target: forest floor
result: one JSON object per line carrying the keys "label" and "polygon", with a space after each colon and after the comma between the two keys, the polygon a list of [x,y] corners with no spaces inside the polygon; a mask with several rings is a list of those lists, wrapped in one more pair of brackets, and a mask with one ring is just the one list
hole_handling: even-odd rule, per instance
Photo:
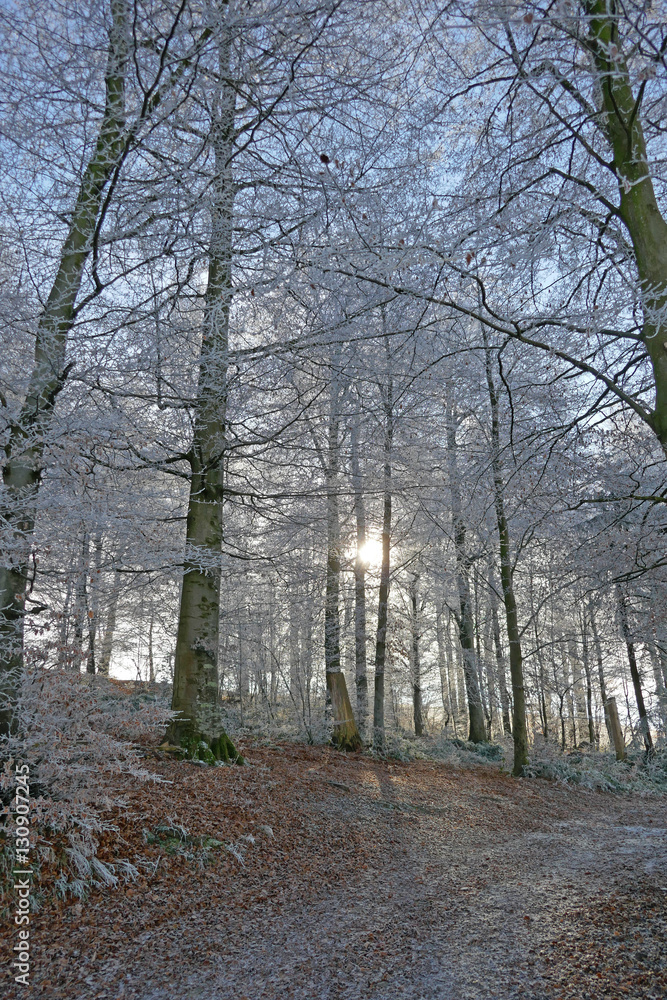
{"label": "forest floor", "polygon": [[[49,1000],[403,1000],[595,1000],[599,999],[662,1000],[667,996],[667,811],[665,798],[592,792],[541,780],[515,780],[491,766],[458,767],[424,761],[401,763],[339,753],[327,748],[283,744],[245,747],[251,766],[215,768],[149,760],[150,767],[171,783],[127,785],[125,809],[115,814],[129,859],[142,855],[150,865],[134,883],[93,893],[85,903],[51,903],[32,917],[32,987],[0,986],[3,997],[34,995]],[[100,856],[113,860],[118,841],[101,845]],[[189,832],[178,835],[158,830],[178,823]]]}

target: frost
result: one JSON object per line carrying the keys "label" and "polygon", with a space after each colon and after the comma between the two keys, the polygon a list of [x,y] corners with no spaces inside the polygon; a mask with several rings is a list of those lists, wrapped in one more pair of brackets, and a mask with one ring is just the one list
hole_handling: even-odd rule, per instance
{"label": "frost", "polygon": [[48,839],[37,857],[47,861],[54,856],[52,841],[64,838],[65,845],[60,854],[65,870],[54,879],[56,893],[63,898],[68,894],[81,898],[87,885],[100,885],[113,888],[121,881],[134,880],[139,872],[127,859],[110,864],[97,858],[97,834],[114,828],[107,811],[125,804],[116,779],[126,775],[137,781],[160,781],[159,777],[145,768],[137,741],[152,739],[164,729],[172,714],[166,705],[155,697],[136,696],[122,684],[100,676],[90,677],[69,671],[37,667],[27,670],[20,693],[17,712],[18,732],[0,745],[4,765],[0,773],[0,794],[4,793],[0,816],[4,824],[10,816],[9,793],[14,785],[14,761],[19,760],[30,766],[31,818],[33,831],[43,831]]}

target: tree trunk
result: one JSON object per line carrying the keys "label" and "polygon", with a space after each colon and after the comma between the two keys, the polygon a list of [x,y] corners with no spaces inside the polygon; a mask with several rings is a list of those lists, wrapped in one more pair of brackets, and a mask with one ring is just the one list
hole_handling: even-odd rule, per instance
{"label": "tree trunk", "polygon": [[91,673],[95,673],[97,669],[97,643],[99,612],[99,591],[101,578],[102,550],[102,538],[98,535],[95,539],[93,553],[94,551],[93,561],[94,571],[90,576],[88,603],[89,661],[91,665]]}
{"label": "tree trunk", "polygon": [[305,695],[305,713],[307,718],[308,730],[312,733],[312,719],[311,688],[313,677],[313,602],[309,601],[307,604],[303,634],[303,653],[302,660],[304,695]]}
{"label": "tree trunk", "polygon": [[365,581],[366,565],[362,553],[366,538],[365,510],[362,479],[359,466],[357,425],[353,423],[351,431],[351,464],[356,524],[356,552],[354,572],[355,578],[355,670],[357,718],[360,731],[365,734],[367,725],[368,707],[368,692],[366,650],[366,594]]}
{"label": "tree trunk", "polygon": [[[75,590],[74,619],[74,629],[77,651],[77,660],[79,664],[85,661],[86,673],[95,674],[94,650],[90,644],[89,623],[89,614],[88,579],[90,571],[90,540],[88,532],[84,529],[78,563]],[[87,642],[88,650],[84,649]]]}
{"label": "tree trunk", "polygon": [[538,688],[539,694],[540,714],[542,719],[543,731],[543,735],[546,742],[549,737],[549,723],[546,696],[543,664],[539,663],[539,681]]}
{"label": "tree trunk", "polygon": [[493,727],[497,710],[500,704],[498,685],[499,684],[496,672],[497,660],[497,653],[494,642],[493,631],[493,616],[489,603],[485,611],[483,641],[485,670],[487,679],[489,740],[493,738]]}
{"label": "tree trunk", "polygon": [[602,649],[597,628],[592,600],[589,603],[589,616],[598,669],[598,676],[600,687],[601,697],[603,705],[604,717],[610,745],[614,746],[614,736],[608,711],[608,702],[603,663]]}
{"label": "tree trunk", "polygon": [[246,702],[250,695],[250,686],[245,654],[245,633],[244,626],[245,608],[242,607],[238,609],[237,631],[237,686],[240,720],[242,727],[245,724],[244,713]]}
{"label": "tree trunk", "polygon": [[466,550],[466,527],[462,516],[456,457],[456,430],[452,414],[447,432],[447,442],[449,462],[449,480],[452,503],[452,513],[457,571],[457,578],[460,612],[458,617],[459,635],[463,661],[463,667],[469,715],[469,740],[473,742],[485,742],[487,737],[476,663],[474,626],[468,574],[469,570],[469,562]]}
{"label": "tree trunk", "polygon": [[58,629],[58,665],[64,669],[76,670],[78,673],[79,667],[78,660],[73,662],[69,654],[68,639],[70,609],[71,605],[73,588],[73,582],[71,573],[67,574],[67,584],[63,608]]}
{"label": "tree trunk", "polygon": [[[575,638],[571,637],[568,642],[568,652],[572,674],[573,683],[572,688],[574,703],[575,716],[579,724],[583,718],[587,720],[587,729],[589,718],[582,672],[582,662],[579,657]],[[583,725],[580,724],[579,728],[580,732],[578,743],[583,737]]]}
{"label": "tree trunk", "polygon": [[625,642],[639,716],[639,727],[642,734],[647,753],[651,753],[654,749],[642,691],[641,681],[636,658],[634,643],[630,632],[627,608],[627,598],[619,584],[617,590],[622,634]]}
{"label": "tree trunk", "polygon": [[611,734],[612,744],[615,750],[617,760],[622,761],[626,759],[626,754],[623,733],[619,718],[616,699],[612,697],[607,700],[606,709]]}
{"label": "tree trunk", "polygon": [[[474,629],[469,589],[465,566],[465,556],[460,556],[458,579],[460,613],[458,619],[460,644],[461,648],[463,675],[468,706],[469,724],[468,739],[473,742],[486,742],[486,731],[484,714],[481,702],[474,645]],[[461,547],[464,542],[464,537],[460,532],[457,536],[457,550],[461,552]]]}
{"label": "tree trunk", "polygon": [[415,733],[416,737],[422,737],[424,732],[422,690],[421,683],[420,642],[419,601],[418,590],[419,576],[415,574],[412,581],[410,591],[411,619],[411,649],[412,671],[413,701],[413,716]]}
{"label": "tree trunk", "polygon": [[120,576],[117,571],[114,571],[114,578],[108,604],[106,622],[101,645],[98,667],[98,672],[103,675],[108,676],[109,672],[116,621],[117,608],[120,592]]}
{"label": "tree trunk", "polygon": [[447,660],[449,675],[451,702],[454,715],[454,723],[455,735],[459,735],[456,730],[461,711],[461,707],[465,702],[465,684],[463,676],[458,628],[454,620],[454,632],[452,636],[452,615],[449,607],[446,626],[447,652]]}
{"label": "tree trunk", "polygon": [[218,50],[219,82],[213,105],[208,142],[216,166],[210,189],[211,221],[208,267],[193,440],[189,455],[191,474],[186,529],[186,550],[176,645],[172,709],[180,714],[168,729],[171,742],[194,747],[203,741],[217,759],[240,759],[222,724],[219,707],[218,674],[223,486],[226,430],[229,312],[232,293],[233,213],[234,194],[232,166],[234,143],[235,91],[230,82],[231,58],[231,29],[221,31]]}
{"label": "tree trunk", "polygon": [[487,741],[491,739],[493,709],[492,704],[493,693],[491,673],[486,668],[486,660],[482,651],[483,647],[481,633],[480,619],[479,580],[475,574],[474,583],[473,619],[475,623],[475,649],[478,680],[481,702],[485,720]]}
{"label": "tree trunk", "polygon": [[497,672],[500,695],[503,726],[503,732],[507,735],[511,735],[510,702],[506,683],[505,666],[505,661],[503,653],[495,592],[492,591],[491,606],[493,637],[496,658]]}
{"label": "tree trunk", "polygon": [[277,610],[273,604],[272,610],[270,632],[270,653],[271,661],[269,691],[269,705],[270,713],[272,720],[279,703],[279,684],[281,672],[279,655],[280,647],[280,638],[276,636],[276,630],[275,626]]}
{"label": "tree trunk", "polygon": [[[289,686],[291,698],[299,716],[305,719],[305,696],[301,673],[301,664],[299,634],[299,621],[297,611],[297,602],[298,590],[294,582],[289,588],[288,594],[289,606]],[[297,707],[297,698],[299,703]]]}
{"label": "tree trunk", "polygon": [[463,653],[460,642],[460,630],[458,624],[458,618],[455,616],[454,626],[455,636],[454,648],[456,661],[456,679],[458,715],[464,716],[468,722],[467,702],[467,696],[465,674],[463,664]]}
{"label": "tree trunk", "polygon": [[154,622],[154,615],[151,610],[148,633],[148,650],[149,672],[148,680],[151,685],[155,684],[156,675],[155,675],[154,652],[153,638]]}
{"label": "tree trunk", "polygon": [[513,571],[509,530],[504,505],[504,485],[500,453],[500,432],[498,398],[496,392],[491,363],[491,353],[486,332],[483,327],[486,376],[491,409],[492,457],[492,466],[495,506],[499,540],[501,583],[506,616],[513,701],[512,729],[514,749],[513,774],[519,777],[523,772],[523,768],[528,762],[528,740],[526,720],[523,664],[515,594],[513,584]]}
{"label": "tree trunk", "polygon": [[436,608],[436,635],[438,654],[438,665],[441,684],[441,695],[445,719],[445,729],[451,719],[456,736],[456,724],[455,707],[453,703],[452,694],[450,666],[450,652],[445,646],[445,632],[443,622],[442,604],[438,601]]}
{"label": "tree trunk", "polygon": [[560,644],[566,697],[571,725],[572,739],[572,745],[576,748],[578,741],[576,719],[576,713],[574,693],[574,685],[575,679],[571,669],[573,665],[565,639],[561,632]]}
{"label": "tree trunk", "polygon": [[661,667],[661,663],[657,648],[654,643],[649,643],[648,646],[652,667],[656,689],[656,696],[658,704],[658,714],[660,722],[660,728],[663,739],[667,732],[667,692],[665,688]]}
{"label": "tree trunk", "polygon": [[663,685],[667,688],[667,627],[662,616],[656,623],[656,644],[662,670]]}
{"label": "tree trunk", "polygon": [[361,740],[354,717],[346,686],[345,676],[341,668],[339,599],[340,581],[340,534],[338,500],[340,398],[340,393],[337,378],[332,376],[326,467],[325,471],[327,498],[327,564],[325,606],[325,663],[327,691],[331,707],[333,727],[332,742],[342,750],[355,751],[361,748]]}
{"label": "tree trunk", "polygon": [[564,712],[565,692],[561,695],[559,695],[559,713],[561,733],[561,747],[564,752],[566,746],[566,734]]}
{"label": "tree trunk", "polygon": [[0,571],[0,735],[10,732],[14,701],[22,667],[24,620],[27,609],[28,566],[34,529],[35,503],[41,482],[43,453],[56,399],[64,384],[70,367],[66,363],[67,339],[73,323],[75,303],[96,230],[105,188],[118,164],[124,144],[125,78],[128,55],[127,44],[129,20],[126,0],[111,0],[112,26],[110,32],[105,80],[106,102],[95,149],[85,170],[73,210],[71,223],[61,251],[58,269],[37,328],[33,366],[25,399],[18,417],[12,424],[4,452],[3,478],[4,490],[0,506],[0,520],[4,525]]}
{"label": "tree trunk", "polygon": [[589,651],[585,623],[585,618],[582,624],[582,659],[586,683],[586,705],[588,724],[589,740],[591,747],[595,747],[595,728],[592,703],[592,682],[589,658]]}
{"label": "tree trunk", "polygon": [[619,17],[616,10],[616,3],[609,0],[583,0],[583,7],[589,18],[589,35],[584,44],[592,55],[597,73],[601,100],[602,126],[613,152],[613,167],[617,180],[620,199],[620,215],[632,240],[641,290],[644,314],[642,338],[652,364],[655,383],[655,408],[651,416],[652,426],[663,447],[667,452],[667,321],[664,316],[667,303],[667,225],[660,212],[649,170],[640,112],[641,97],[633,94],[619,30]]}
{"label": "tree trunk", "polygon": [[376,638],[373,727],[373,744],[376,750],[383,751],[385,743],[385,724],[384,711],[386,654],[389,594],[390,590],[390,552],[392,505],[392,454],[394,423],[393,400],[393,381],[388,338],[385,338],[385,348],[387,359],[387,382],[383,402],[385,421],[384,435],[382,548],[378,609],[378,620]]}

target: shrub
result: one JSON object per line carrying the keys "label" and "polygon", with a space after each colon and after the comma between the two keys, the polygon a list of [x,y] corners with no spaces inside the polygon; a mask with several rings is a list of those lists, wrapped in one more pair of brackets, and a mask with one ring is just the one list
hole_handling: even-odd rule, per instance
{"label": "shrub", "polygon": [[115,828],[104,814],[122,802],[116,787],[119,774],[141,781],[160,779],[143,765],[141,744],[155,742],[173,716],[164,698],[105,677],[82,675],[71,671],[33,667],[25,673],[18,700],[16,733],[0,740],[0,836],[3,847],[3,869],[10,872],[13,862],[12,811],[15,763],[28,763],[30,770],[31,859],[34,865],[57,858],[61,869],[55,884],[56,892],[81,896],[88,885],[115,885],[119,879],[136,878],[136,867],[121,859],[114,865],[103,864],[96,856],[98,844],[96,834]]}

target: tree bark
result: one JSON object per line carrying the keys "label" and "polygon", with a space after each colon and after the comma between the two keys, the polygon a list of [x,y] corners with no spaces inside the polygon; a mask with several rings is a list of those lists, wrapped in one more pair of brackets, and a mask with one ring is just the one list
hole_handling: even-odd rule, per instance
{"label": "tree bark", "polygon": [[387,380],[383,403],[385,420],[383,454],[383,510],[382,533],[382,558],[380,576],[375,660],[373,731],[373,744],[376,750],[383,751],[385,744],[385,715],[384,710],[386,650],[387,641],[388,607],[390,587],[390,552],[392,509],[392,456],[394,424],[393,381],[388,337],[385,337],[385,350],[387,358]]}
{"label": "tree bark", "polygon": [[366,591],[365,582],[366,566],[362,553],[363,547],[366,541],[366,528],[363,486],[359,463],[357,426],[354,422],[351,429],[351,465],[356,525],[356,553],[354,571],[355,583],[355,670],[357,721],[361,733],[366,733],[368,709],[368,691],[366,649]]}
{"label": "tree bark", "polygon": [[476,664],[474,626],[469,581],[469,561],[466,551],[466,527],[462,515],[456,456],[456,430],[452,413],[447,431],[447,443],[449,463],[449,478],[457,571],[457,580],[460,612],[458,618],[459,635],[462,654],[464,676],[469,715],[469,741],[474,742],[486,742],[487,736]]}
{"label": "tree bark", "polygon": [[150,684],[154,685],[156,677],[155,672],[153,635],[154,625],[154,614],[151,610],[148,632],[148,655],[149,675],[148,679]]}
{"label": "tree bark", "polygon": [[497,601],[494,586],[495,582],[492,575],[490,581],[492,585],[491,592],[491,608],[493,637],[496,659],[503,725],[503,732],[507,735],[511,735],[510,702],[507,688],[505,672],[505,659],[503,653],[499,623]]}
{"label": "tree bark", "polygon": [[95,673],[98,668],[97,657],[97,644],[99,613],[99,592],[101,577],[102,553],[103,546],[101,537],[97,535],[94,542],[93,553],[93,570],[90,575],[90,580],[88,602],[88,611],[89,650],[88,655],[91,666],[91,673]]}
{"label": "tree bark", "polygon": [[117,571],[114,571],[114,577],[111,592],[108,603],[106,623],[102,638],[98,667],[98,672],[108,677],[113,644],[113,640],[116,624],[117,607],[120,593],[120,577]]}
{"label": "tree bark", "polygon": [[486,668],[486,660],[482,651],[483,647],[481,633],[481,613],[479,595],[479,577],[475,573],[473,589],[473,620],[475,624],[475,657],[482,710],[484,715],[486,728],[486,739],[491,740],[493,710],[493,690],[492,675]]}
{"label": "tree bark", "polygon": [[326,466],[325,472],[327,500],[327,562],[325,608],[325,661],[327,692],[330,700],[333,726],[333,742],[340,750],[355,751],[361,748],[361,740],[353,714],[344,674],[341,668],[339,599],[341,566],[340,561],[339,488],[339,460],[340,390],[336,376],[331,379],[331,392]]}
{"label": "tree bark", "polygon": [[662,670],[662,677],[665,688],[667,688],[667,628],[663,617],[656,624],[656,644]]}
{"label": "tree bark", "polygon": [[85,169],[72,214],[72,220],[60,254],[58,270],[37,327],[33,366],[25,399],[18,418],[12,422],[9,437],[4,449],[3,480],[4,489],[0,505],[0,521],[4,523],[3,556],[0,567],[0,735],[10,732],[14,701],[23,663],[22,651],[28,580],[28,568],[34,525],[36,500],[42,477],[42,462],[46,439],[57,397],[65,382],[70,368],[66,362],[67,341],[74,319],[75,304],[97,227],[105,189],[118,164],[124,145],[125,107],[125,80],[128,57],[129,18],[126,0],[111,0],[112,25],[110,30],[105,81],[105,107],[94,151]]}
{"label": "tree bark", "polygon": [[219,708],[218,673],[224,459],[226,450],[226,423],[229,315],[232,292],[232,267],[234,188],[232,162],[235,138],[235,91],[231,81],[231,31],[222,27],[218,44],[218,85],[213,104],[208,142],[216,169],[210,187],[211,217],[208,268],[193,439],[189,455],[191,471],[186,530],[186,548],[176,644],[172,709],[180,714],[169,728],[169,738],[175,743],[192,746],[204,742],[218,759],[240,759],[222,725]]}
{"label": "tree bark", "polygon": [[582,659],[586,683],[586,707],[588,723],[589,740],[591,747],[595,747],[595,727],[593,714],[592,697],[592,682],[589,655],[588,641],[584,619],[582,626]]}
{"label": "tree bark", "polygon": [[509,530],[504,505],[504,485],[500,452],[500,431],[498,399],[495,387],[491,363],[491,353],[486,332],[483,327],[486,376],[491,409],[492,465],[494,496],[499,542],[501,582],[506,617],[513,702],[512,730],[514,749],[513,774],[519,777],[523,772],[523,768],[528,762],[528,741],[526,720],[523,663],[515,594],[513,584],[513,571]]}
{"label": "tree bark", "polygon": [[[299,636],[299,621],[297,611],[297,603],[298,589],[296,583],[292,583],[288,590],[289,612],[289,688],[292,701],[298,713],[303,719],[305,711],[305,700],[301,672],[301,662]],[[297,699],[299,699],[300,704],[297,708]]]}
{"label": "tree bark", "polygon": [[650,731],[649,722],[644,701],[640,675],[637,663],[635,649],[629,626],[627,596],[618,584],[617,594],[620,616],[621,631],[625,642],[639,716],[639,726],[644,742],[647,753],[651,753],[653,749],[653,743]]}
{"label": "tree bark", "polygon": [[626,753],[622,727],[620,723],[616,701],[613,697],[608,699],[606,706],[612,742],[615,750],[617,760],[622,761],[626,759]]}
{"label": "tree bark", "polygon": [[[90,641],[89,624],[89,606],[88,581],[90,570],[90,542],[89,533],[84,529],[78,561],[75,589],[74,620],[74,629],[77,651],[77,660],[79,664],[85,663],[86,674],[95,674],[94,649]],[[88,641],[88,649],[83,648]]]}
{"label": "tree bark", "polygon": [[661,663],[657,648],[654,643],[649,643],[648,646],[653,672],[656,689],[656,694],[658,705],[658,714],[660,722],[660,728],[663,738],[667,733],[667,695],[662,674]]}
{"label": "tree bark", "polygon": [[412,671],[413,701],[413,718],[416,737],[422,737],[424,733],[422,687],[421,682],[420,639],[419,604],[419,593],[418,589],[419,575],[415,574],[411,582],[410,593],[411,619],[411,649]]}
{"label": "tree bark", "polygon": [[633,94],[619,30],[620,13],[615,0],[583,0],[583,7],[588,17],[589,34],[584,43],[592,55],[597,74],[601,97],[602,127],[613,152],[613,169],[617,179],[620,202],[619,214],[625,225],[632,241],[640,284],[644,314],[643,341],[651,361],[655,383],[655,407],[651,415],[652,427],[667,453],[667,321],[664,316],[667,303],[667,225],[660,211],[648,165],[645,141],[639,107],[644,84],[637,95]]}
{"label": "tree bark", "polygon": [[75,670],[78,672],[79,668],[78,661],[72,662],[71,656],[70,658],[68,645],[69,617],[72,598],[73,586],[72,576],[68,572],[66,590],[60,622],[58,628],[58,665],[64,669]]}
{"label": "tree bark", "polygon": [[563,634],[561,632],[561,653],[566,690],[567,702],[571,725],[572,739],[572,746],[576,747],[578,742],[575,697],[574,689],[575,685],[575,678],[573,670],[573,662],[569,652],[568,645]]}
{"label": "tree bark", "polygon": [[602,649],[598,632],[592,600],[589,603],[589,616],[598,669],[598,676],[606,726],[610,745],[614,746],[614,736],[608,710],[608,701],[603,663]]}
{"label": "tree bark", "polygon": [[[436,606],[436,635],[438,654],[438,663],[441,686],[441,693],[443,708],[445,715],[445,728],[449,723],[450,718],[456,736],[456,708],[452,696],[451,673],[450,669],[451,651],[445,647],[445,631],[443,623],[443,616],[442,605],[439,600]],[[447,631],[447,639],[449,644],[449,631]]]}

